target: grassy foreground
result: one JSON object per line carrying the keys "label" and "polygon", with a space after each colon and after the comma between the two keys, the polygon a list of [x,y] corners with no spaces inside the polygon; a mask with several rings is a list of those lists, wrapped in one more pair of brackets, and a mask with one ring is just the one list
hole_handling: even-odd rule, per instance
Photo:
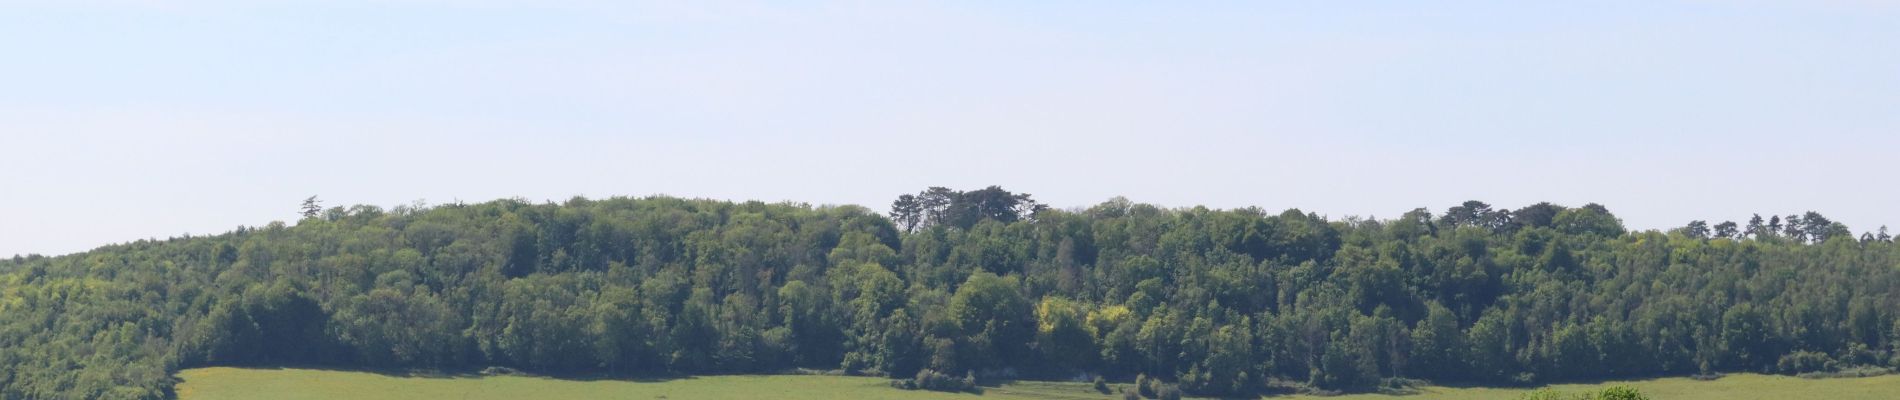
{"label": "grassy foreground", "polygon": [[[1669,378],[1634,381],[1622,381],[1588,384],[1564,384],[1548,386],[1561,392],[1572,393],[1597,390],[1614,385],[1623,385],[1636,388],[1649,397],[1658,400],[1785,399],[1836,399],[1847,400],[1900,398],[1900,374],[1862,378],[1807,379],[1776,375],[1736,374],[1712,381],[1698,381],[1688,378]],[[1339,400],[1435,400],[1444,399],[1505,400],[1514,399],[1532,389],[1476,387],[1447,387],[1431,386],[1414,395],[1395,395],[1363,394],[1325,397],[1313,396],[1291,396],[1283,398],[1309,400],[1316,399]]]}
{"label": "grassy foreground", "polygon": [[[584,381],[512,376],[474,377],[406,377],[363,372],[287,369],[204,368],[182,371],[177,391],[181,400],[424,399],[758,399],[1111,399],[1080,383],[1025,382],[987,388],[983,396],[891,389],[884,378],[821,376],[711,376],[651,381],[600,380]],[[1885,399],[1900,396],[1900,375],[1816,380],[1764,375],[1733,375],[1719,380],[1705,382],[1681,378],[1553,386],[1559,390],[1575,392],[1619,384],[1636,387],[1657,400],[1738,399]],[[1288,396],[1292,399],[1364,400],[1513,399],[1526,389],[1429,387],[1414,395],[1355,395],[1324,397]]]}
{"label": "grassy foreground", "polygon": [[889,388],[889,379],[867,377],[780,375],[709,376],[647,381],[609,380],[567,380],[524,376],[446,377],[396,376],[366,372],[290,369],[247,369],[218,367],[184,370],[177,375],[184,381],[176,387],[180,400],[304,400],[327,399],[375,400],[418,399],[466,399],[470,400],[533,399],[549,400],[584,399],[816,399],[1105,399],[1110,397],[1095,392],[1086,384],[1032,382],[988,389],[984,396],[924,391],[907,391]]}

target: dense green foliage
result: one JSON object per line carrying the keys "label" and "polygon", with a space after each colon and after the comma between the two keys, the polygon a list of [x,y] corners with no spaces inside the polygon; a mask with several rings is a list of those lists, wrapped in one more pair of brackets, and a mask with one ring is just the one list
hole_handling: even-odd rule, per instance
{"label": "dense green foliage", "polygon": [[547,205],[512,201],[420,207],[328,209],[290,225],[278,223],[213,236],[135,242],[68,256],[18,258],[0,263],[0,398],[162,398],[177,368],[212,365],[326,365],[356,368],[471,369],[494,365],[547,373],[710,374],[813,368],[906,378],[928,369],[959,377],[1070,377],[1089,372],[1126,380],[1142,373],[1198,395],[1260,390],[1272,379],[1332,389],[1370,388],[1393,376],[1460,382],[1526,382],[1736,371],[1797,372],[1900,363],[1900,248],[1884,235],[1859,237],[1817,214],[1704,232],[1694,225],[1668,232],[1629,232],[1602,206],[1567,208],[1544,204],[1503,211],[1472,201],[1437,216],[1419,209],[1392,220],[1330,220],[1294,209],[1274,215],[1260,210],[1165,209],[1118,199],[1081,210],[1049,210],[1020,195],[990,187],[978,195],[946,191],[940,203],[897,212],[898,223],[867,209],[655,198],[586,200]]}
{"label": "dense green foliage", "polygon": [[930,390],[948,392],[978,392],[979,388],[973,373],[968,373],[962,378],[942,373],[926,368],[918,372],[914,378],[897,379],[892,381],[892,386],[899,389],[910,390]]}

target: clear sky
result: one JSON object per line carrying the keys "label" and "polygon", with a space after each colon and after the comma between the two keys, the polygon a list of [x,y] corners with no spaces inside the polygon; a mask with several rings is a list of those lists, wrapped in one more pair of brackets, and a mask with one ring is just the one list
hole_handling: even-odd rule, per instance
{"label": "clear sky", "polygon": [[894,196],[936,185],[970,189],[996,183],[1059,207],[1088,206],[1117,195],[1168,206],[1298,208],[1331,216],[1392,217],[1417,206],[1439,210],[1473,198],[1510,208],[1545,200],[1563,204],[1603,203],[1635,229],[1670,228],[1694,219],[1743,221],[1752,213],[1822,212],[1859,232],[1900,222],[1900,1],[1771,1],[1395,2],[869,2],[823,3],[388,1],[0,1],[0,253],[71,253],[110,243],[294,220],[297,203],[313,193],[336,205],[642,195],[866,205],[882,211]]}

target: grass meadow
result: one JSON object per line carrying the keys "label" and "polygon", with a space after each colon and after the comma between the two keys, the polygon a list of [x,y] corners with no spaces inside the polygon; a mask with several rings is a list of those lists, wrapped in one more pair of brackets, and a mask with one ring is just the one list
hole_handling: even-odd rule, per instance
{"label": "grass meadow", "polygon": [[[253,369],[220,367],[183,370],[177,390],[180,400],[302,400],[335,399],[372,400],[447,399],[479,400],[526,399],[558,400],[573,399],[711,399],[779,399],[788,400],[871,399],[918,400],[941,399],[984,400],[1042,399],[1053,400],[1120,399],[1097,392],[1087,383],[1047,382],[1017,382],[988,388],[980,395],[890,389],[887,379],[866,377],[779,375],[708,376],[658,380],[573,380],[520,376],[404,376],[365,372],[295,369]],[[1808,379],[1780,376],[1742,374],[1711,381],[1699,381],[1683,378],[1554,385],[1557,390],[1577,392],[1613,385],[1632,385],[1657,400],[1750,399],[1900,399],[1900,375],[1860,378]],[[1278,396],[1274,399],[1380,400],[1513,399],[1530,389],[1432,386],[1407,395],[1363,394],[1324,397],[1306,396]]]}

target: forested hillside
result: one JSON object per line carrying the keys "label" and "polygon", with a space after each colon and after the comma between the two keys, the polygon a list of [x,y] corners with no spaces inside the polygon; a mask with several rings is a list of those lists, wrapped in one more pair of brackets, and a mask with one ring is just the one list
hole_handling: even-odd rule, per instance
{"label": "forested hillside", "polygon": [[62,257],[17,257],[0,263],[0,398],[165,398],[176,369],[211,365],[472,370],[495,365],[551,374],[655,375],[772,372],[801,367],[908,378],[927,368],[954,376],[1071,378],[1089,372],[1127,381],[1142,373],[1199,394],[1246,393],[1285,383],[1344,390],[1372,389],[1396,377],[1472,383],[1512,383],[1742,371],[1792,373],[1900,365],[1900,250],[1884,232],[1860,235],[1814,212],[1740,224],[1695,222],[1668,232],[1628,232],[1604,206],[1531,205],[1511,211],[1473,201],[1435,213],[1420,208],[1393,219],[1330,219],[1299,211],[1168,209],[1116,199],[1084,209],[1050,210],[1022,194],[991,188],[966,192],[938,188],[899,198],[887,216],[865,208],[654,198],[575,199],[553,205],[510,200],[425,207],[315,209],[311,217],[211,236],[135,242]]}

